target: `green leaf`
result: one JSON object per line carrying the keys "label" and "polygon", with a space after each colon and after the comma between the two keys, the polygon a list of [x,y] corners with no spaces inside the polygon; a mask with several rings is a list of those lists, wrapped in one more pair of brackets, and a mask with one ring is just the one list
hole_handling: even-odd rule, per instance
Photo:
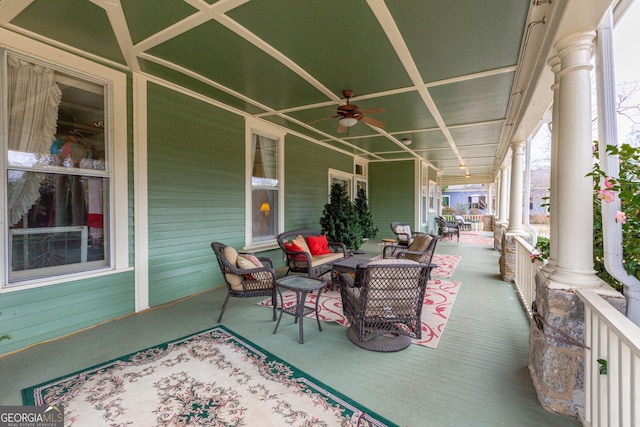
{"label": "green leaf", "polygon": [[598,364],[600,365],[599,369],[599,373],[602,375],[607,375],[608,365],[607,361],[603,359],[597,359]]}

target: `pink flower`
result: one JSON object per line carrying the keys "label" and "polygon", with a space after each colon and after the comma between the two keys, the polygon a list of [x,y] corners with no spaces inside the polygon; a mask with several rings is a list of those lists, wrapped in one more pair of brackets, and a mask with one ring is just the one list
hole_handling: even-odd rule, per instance
{"label": "pink flower", "polygon": [[624,212],[618,211],[617,210],[615,218],[617,223],[624,224],[626,223],[626,215]]}
{"label": "pink flower", "polygon": [[614,192],[610,190],[599,190],[598,192],[598,196],[596,196],[604,202],[609,203],[615,201],[616,197]]}
{"label": "pink flower", "polygon": [[604,181],[604,186],[609,189],[612,188],[613,188],[614,185],[613,178],[609,176],[608,175]]}

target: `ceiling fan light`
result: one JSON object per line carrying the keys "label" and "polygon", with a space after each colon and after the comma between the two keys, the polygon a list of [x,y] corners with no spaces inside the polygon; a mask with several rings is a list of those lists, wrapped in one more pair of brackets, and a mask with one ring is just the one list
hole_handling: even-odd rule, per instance
{"label": "ceiling fan light", "polygon": [[412,139],[407,137],[401,139],[402,144],[406,145],[407,146],[411,144],[412,143]]}
{"label": "ceiling fan light", "polygon": [[344,117],[339,120],[339,122],[340,124],[345,127],[351,127],[355,125],[358,121],[358,120],[352,117]]}

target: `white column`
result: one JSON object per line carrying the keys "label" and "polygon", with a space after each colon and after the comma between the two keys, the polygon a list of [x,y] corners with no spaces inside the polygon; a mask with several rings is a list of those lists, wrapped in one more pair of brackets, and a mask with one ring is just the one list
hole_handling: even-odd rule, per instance
{"label": "white column", "polygon": [[583,32],[567,36],[555,45],[560,61],[560,69],[558,73],[558,110],[557,137],[558,135],[557,207],[552,207],[557,224],[557,265],[550,278],[555,281],[572,286],[590,286],[600,284],[593,268],[593,203],[592,198],[593,186],[592,179],[586,176],[592,169],[591,87],[590,74],[591,67],[590,58],[595,32]]}
{"label": "white column", "polygon": [[556,211],[558,204],[558,193],[557,189],[558,169],[558,146],[559,110],[560,103],[559,94],[559,73],[561,65],[559,56],[554,56],[548,61],[555,78],[553,86],[552,84],[553,96],[552,116],[551,139],[551,155],[550,186],[551,190],[549,195],[550,233],[549,235],[550,247],[549,259],[547,264],[544,268],[545,271],[550,272],[554,269],[557,263],[557,258],[558,248],[561,243],[558,238],[558,216]]}
{"label": "white column", "polygon": [[487,206],[487,215],[492,215],[493,213],[493,202],[492,204],[493,198],[493,183],[488,183],[487,186],[487,198],[486,202]]}
{"label": "white column", "polygon": [[500,170],[500,183],[499,206],[499,222],[506,223],[508,219],[507,214],[507,206],[508,208],[507,199],[508,190],[507,167],[503,165]]}
{"label": "white column", "polygon": [[525,141],[515,141],[511,143],[512,157],[510,194],[509,213],[509,226],[506,232],[517,234],[524,234],[522,216],[523,210],[523,184],[524,162],[524,155]]}

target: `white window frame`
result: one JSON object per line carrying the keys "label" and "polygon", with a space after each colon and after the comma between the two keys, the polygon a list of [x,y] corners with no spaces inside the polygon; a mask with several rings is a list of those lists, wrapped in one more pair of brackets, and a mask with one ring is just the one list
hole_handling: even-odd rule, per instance
{"label": "white window frame", "polygon": [[335,179],[348,182],[346,190],[349,194],[349,198],[352,203],[355,197],[355,192],[354,175],[350,173],[335,169],[328,169],[328,201],[330,201],[331,188],[333,179]]}
{"label": "white window frame", "polygon": [[428,211],[431,212],[436,212],[438,208],[437,188],[437,184],[436,181],[429,180],[428,185],[429,185],[428,196]]}
{"label": "white window frame", "polygon": [[[110,118],[105,129],[105,135],[108,141],[110,177],[109,229],[105,229],[105,233],[110,233],[110,242],[109,265],[99,269],[25,280],[15,283],[9,283],[8,249],[9,251],[8,232],[5,226],[0,227],[0,250],[2,261],[0,265],[0,293],[23,290],[83,279],[132,270],[129,264],[129,241],[128,237],[129,227],[128,204],[127,123],[127,79],[124,73],[104,66],[6,30],[0,27],[0,48],[16,54],[31,58],[36,62],[47,64],[64,72],[72,73],[90,80],[97,80],[106,84],[109,89],[105,95],[106,105],[105,116]],[[0,188],[6,188],[6,154],[3,147],[3,152],[0,156]],[[0,201],[0,207],[3,223],[7,224],[6,198],[2,197]],[[7,117],[3,114],[1,129],[7,129]],[[6,98],[1,101],[6,104]],[[1,111],[6,111],[5,105]],[[2,147],[6,146],[3,140]]]}
{"label": "white window frame", "polygon": [[278,189],[278,204],[277,233],[282,233],[284,230],[284,219],[285,215],[284,210],[284,194],[285,190],[284,185],[284,142],[286,134],[286,129],[280,127],[264,121],[250,117],[245,117],[245,244],[242,250],[249,251],[256,251],[270,249],[278,247],[276,239],[255,243],[252,241],[253,237],[253,221],[251,208],[252,206],[252,137],[254,133],[277,141],[278,147],[278,161],[277,174],[279,182]]}

